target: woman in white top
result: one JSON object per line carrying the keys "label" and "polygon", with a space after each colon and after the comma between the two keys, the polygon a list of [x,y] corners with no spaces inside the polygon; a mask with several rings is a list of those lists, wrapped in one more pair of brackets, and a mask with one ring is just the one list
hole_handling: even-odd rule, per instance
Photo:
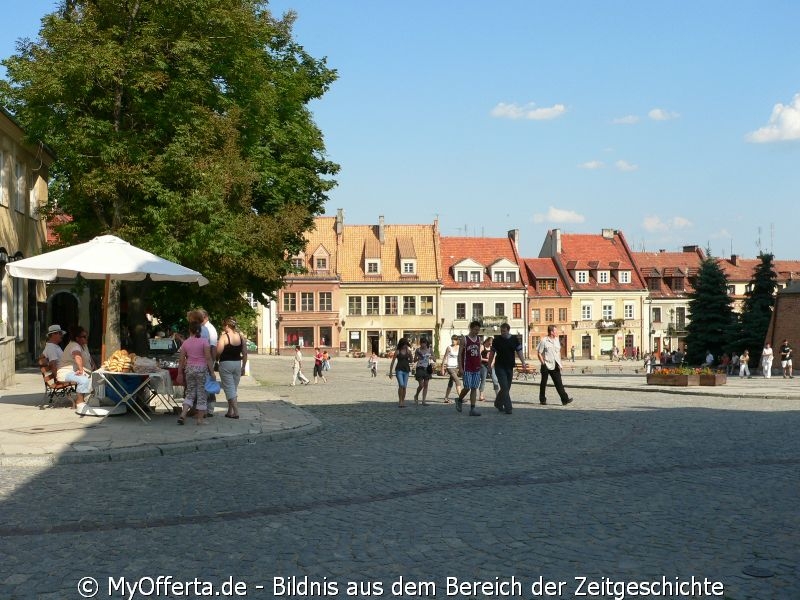
{"label": "woman in white top", "polygon": [[76,383],[77,400],[72,402],[74,410],[85,403],[85,395],[91,392],[91,372],[94,366],[88,347],[88,332],[79,325],[71,330],[71,340],[65,348],[58,366],[57,380]]}
{"label": "woman in white top", "polygon": [[764,378],[771,378],[771,373],[772,365],[774,357],[773,350],[770,343],[766,343],[762,353],[761,361],[762,365],[762,373]]}
{"label": "woman in white top", "polygon": [[451,338],[451,345],[446,348],[441,369],[441,375],[445,375],[445,371],[449,375],[449,379],[446,390],[444,401],[446,403],[450,402],[449,397],[452,389],[455,385],[457,395],[460,395],[461,387],[461,383],[458,376],[458,367],[459,345],[460,337],[454,334]]}

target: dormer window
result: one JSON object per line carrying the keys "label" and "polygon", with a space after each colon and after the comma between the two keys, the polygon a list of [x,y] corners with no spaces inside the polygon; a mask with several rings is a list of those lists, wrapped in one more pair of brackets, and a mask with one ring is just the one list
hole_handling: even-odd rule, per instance
{"label": "dormer window", "polygon": [[627,284],[631,283],[631,272],[629,271],[619,271],[619,276],[618,274],[619,281],[620,283]]}
{"label": "dormer window", "polygon": [[416,260],[410,260],[404,259],[402,262],[402,275],[416,275]]}
{"label": "dormer window", "polygon": [[609,271],[603,270],[599,271],[598,272],[598,282],[602,284],[608,284],[610,279],[610,275]]}
{"label": "dormer window", "polygon": [[304,267],[304,261],[302,257],[293,257],[291,260],[292,267],[295,269],[302,270]]}
{"label": "dormer window", "polygon": [[366,267],[365,271],[367,275],[380,275],[380,261],[375,259],[368,259],[366,262]]}
{"label": "dormer window", "polygon": [[480,271],[470,271],[469,274],[469,281],[474,283],[478,283],[482,281],[482,272]]}
{"label": "dormer window", "polygon": [[315,270],[320,271],[328,271],[328,261],[327,257],[317,257],[315,260]]}
{"label": "dormer window", "polygon": [[494,272],[493,281],[496,282],[501,283],[505,281],[505,273],[502,271],[496,271]]}
{"label": "dormer window", "polygon": [[588,283],[589,277],[589,272],[585,270],[575,271],[575,279],[576,283],[583,284]]}
{"label": "dormer window", "polygon": [[456,278],[458,282],[467,282],[468,280],[468,272],[466,271],[458,271],[457,274],[457,278]]}

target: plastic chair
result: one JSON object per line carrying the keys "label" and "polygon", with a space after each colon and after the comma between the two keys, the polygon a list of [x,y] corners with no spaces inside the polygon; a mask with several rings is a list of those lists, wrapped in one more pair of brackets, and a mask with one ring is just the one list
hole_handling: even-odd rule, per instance
{"label": "plastic chair", "polygon": [[46,357],[42,355],[38,360],[38,365],[44,381],[45,389],[45,395],[50,405],[54,405],[57,398],[71,401],[71,394],[76,394],[76,384],[69,382],[60,382],[56,380],[55,374],[51,372],[50,365]]}

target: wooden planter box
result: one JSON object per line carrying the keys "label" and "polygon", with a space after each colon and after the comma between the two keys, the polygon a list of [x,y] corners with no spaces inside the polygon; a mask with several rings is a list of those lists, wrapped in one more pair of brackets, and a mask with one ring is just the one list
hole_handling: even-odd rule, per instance
{"label": "wooden planter box", "polygon": [[727,374],[703,374],[699,375],[699,385],[704,386],[714,386],[725,385],[727,382]]}
{"label": "wooden planter box", "polygon": [[700,385],[700,375],[692,375],[670,374],[666,375],[650,374],[647,377],[647,385],[678,386]]}

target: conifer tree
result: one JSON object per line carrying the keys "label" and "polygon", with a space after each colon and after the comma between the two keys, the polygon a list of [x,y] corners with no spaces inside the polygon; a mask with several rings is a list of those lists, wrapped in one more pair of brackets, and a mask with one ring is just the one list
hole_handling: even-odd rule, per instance
{"label": "conifer tree", "polygon": [[735,322],[728,290],[728,281],[726,275],[714,257],[707,255],[701,264],[694,286],[694,291],[689,296],[689,310],[690,322],[687,326],[687,360],[689,364],[698,365],[704,363],[707,352],[712,352],[716,363],[727,348],[732,332],[732,326]]}
{"label": "conifer tree", "polygon": [[777,286],[777,275],[774,269],[774,255],[762,253],[759,257],[760,261],[754,270],[739,321],[738,332],[735,349],[740,352],[746,348],[750,350],[751,366],[759,364],[775,301],[775,293]]}

